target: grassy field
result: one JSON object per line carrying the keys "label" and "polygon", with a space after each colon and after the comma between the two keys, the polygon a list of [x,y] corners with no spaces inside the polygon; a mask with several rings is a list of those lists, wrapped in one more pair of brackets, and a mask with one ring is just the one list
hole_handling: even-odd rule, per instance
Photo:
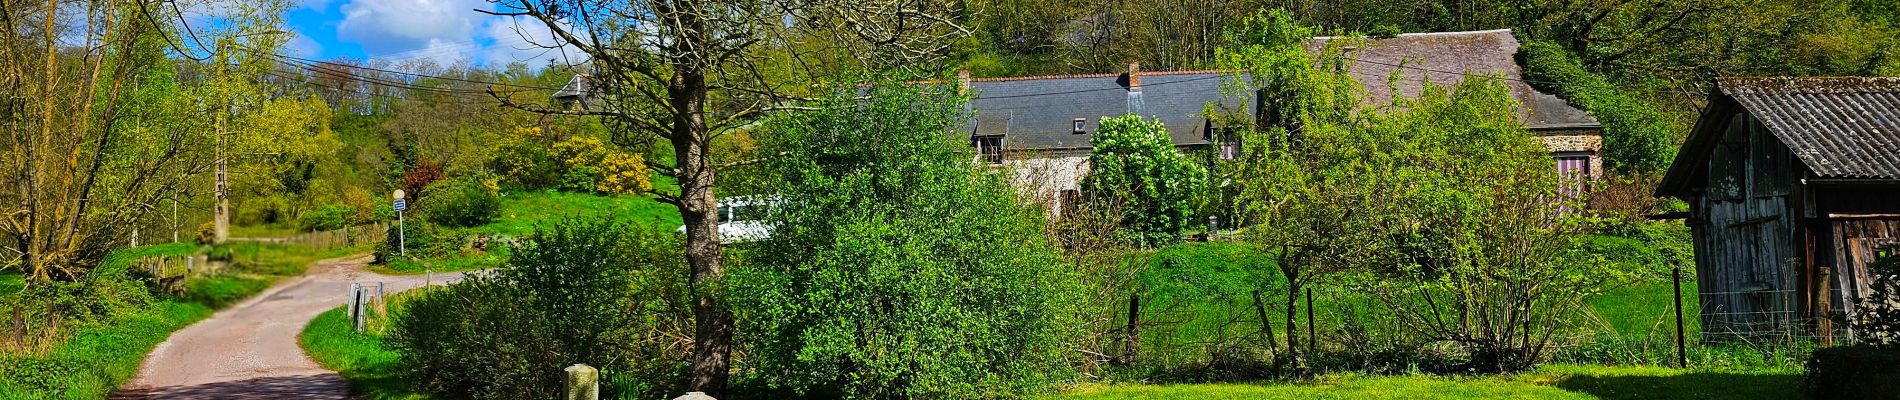
{"label": "grassy field", "polygon": [[1574,365],[1550,365],[1529,373],[1489,376],[1402,375],[1398,376],[1328,375],[1309,382],[1288,383],[1167,385],[1084,385],[1072,388],[1059,395],[1046,396],[1044,400],[1197,399],[1710,399],[1776,399],[1799,398],[1800,376],[1794,372],[1733,372],[1650,367],[1617,367]]}
{"label": "grassy field", "polygon": [[610,218],[672,230],[681,225],[681,220],[675,207],[644,197],[622,196],[608,196],[547,191],[542,192],[509,193],[504,195],[500,215],[495,222],[470,229],[474,233],[497,234],[519,237],[532,233],[537,226],[544,227],[568,218]]}
{"label": "grassy field", "polygon": [[[529,236],[538,228],[546,228],[567,219],[612,219],[667,230],[676,229],[682,223],[675,208],[646,197],[628,196],[609,196],[549,191],[510,193],[503,196],[500,216],[491,223],[463,230],[464,232],[499,236],[503,239]],[[487,251],[466,251],[442,258],[416,260],[404,259],[393,260],[385,264],[371,266],[372,271],[385,274],[404,275],[422,274],[427,271],[444,272],[476,270],[499,267],[509,256],[508,244],[492,241]]]}

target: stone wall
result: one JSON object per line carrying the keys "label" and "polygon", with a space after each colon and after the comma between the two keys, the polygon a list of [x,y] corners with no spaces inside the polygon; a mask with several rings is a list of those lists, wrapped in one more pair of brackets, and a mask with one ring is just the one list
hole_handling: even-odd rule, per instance
{"label": "stone wall", "polygon": [[1564,130],[1542,131],[1536,132],[1547,150],[1556,155],[1560,153],[1589,153],[1591,180],[1601,179],[1603,175],[1603,161],[1600,153],[1602,146],[1601,130],[1593,129],[1582,129],[1580,130]]}
{"label": "stone wall", "polygon": [[1038,155],[1020,157],[1012,157],[1006,160],[998,167],[1007,169],[1013,183],[1025,198],[1047,205],[1050,216],[1061,215],[1060,193],[1066,190],[1079,190],[1081,181],[1089,172],[1091,166],[1087,155]]}

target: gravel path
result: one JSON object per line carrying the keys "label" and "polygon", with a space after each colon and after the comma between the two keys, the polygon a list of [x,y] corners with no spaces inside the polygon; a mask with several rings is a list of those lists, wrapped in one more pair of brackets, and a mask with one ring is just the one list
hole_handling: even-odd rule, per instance
{"label": "gravel path", "polygon": [[[387,294],[422,286],[425,276],[388,276],[367,272],[368,255],[322,260],[311,265],[304,276],[279,284],[254,297],[174,333],[146,357],[136,378],[110,397],[114,399],[348,399],[348,384],[336,372],[323,369],[305,355],[298,343],[298,335],[312,318],[323,312],[345,304],[350,282],[361,282],[373,287],[377,281],[384,282]],[[436,283],[460,279],[460,274],[435,274]]]}

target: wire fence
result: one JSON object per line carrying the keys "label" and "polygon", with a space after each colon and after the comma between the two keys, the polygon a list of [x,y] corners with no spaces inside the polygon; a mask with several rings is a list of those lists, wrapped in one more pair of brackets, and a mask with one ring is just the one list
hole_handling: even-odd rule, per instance
{"label": "wire fence", "polygon": [[[1128,311],[1118,311],[1109,337],[1118,342],[1103,347],[1123,362],[1165,369],[1190,370],[1189,380],[1230,378],[1205,376],[1214,370],[1273,363],[1291,351],[1301,353],[1306,362],[1342,369],[1392,371],[1433,367],[1433,363],[1454,363],[1461,355],[1456,341],[1397,322],[1391,306],[1372,294],[1341,288],[1323,287],[1294,297],[1290,316],[1286,293],[1197,294],[1173,299],[1147,298],[1131,322]],[[1829,332],[1817,332],[1817,319],[1796,309],[1729,309],[1730,296],[1746,296],[1771,304],[1796,304],[1797,290],[1698,293],[1692,278],[1685,277],[1681,288],[1680,311],[1674,285],[1667,281],[1636,284],[1585,297],[1572,309],[1552,310],[1558,317],[1544,356],[1545,361],[1676,366],[1755,364],[1773,367],[1798,367],[1807,353],[1820,344],[1852,344],[1854,338],[1838,324]]]}
{"label": "wire fence", "polygon": [[380,222],[372,224],[353,226],[335,230],[311,232],[286,237],[264,238],[233,238],[233,241],[239,241],[265,243],[278,243],[302,245],[319,251],[342,247],[349,247],[365,244],[378,243],[385,240],[390,224]]}

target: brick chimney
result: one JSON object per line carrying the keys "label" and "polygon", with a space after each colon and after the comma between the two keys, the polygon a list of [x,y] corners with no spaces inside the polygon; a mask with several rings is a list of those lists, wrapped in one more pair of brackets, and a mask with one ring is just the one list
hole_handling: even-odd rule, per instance
{"label": "brick chimney", "polygon": [[1140,91],[1141,87],[1140,78],[1140,70],[1138,62],[1132,62],[1128,64],[1127,71],[1127,79],[1129,91]]}
{"label": "brick chimney", "polygon": [[967,94],[971,83],[970,71],[967,69],[960,69],[957,71],[958,87],[958,94]]}

